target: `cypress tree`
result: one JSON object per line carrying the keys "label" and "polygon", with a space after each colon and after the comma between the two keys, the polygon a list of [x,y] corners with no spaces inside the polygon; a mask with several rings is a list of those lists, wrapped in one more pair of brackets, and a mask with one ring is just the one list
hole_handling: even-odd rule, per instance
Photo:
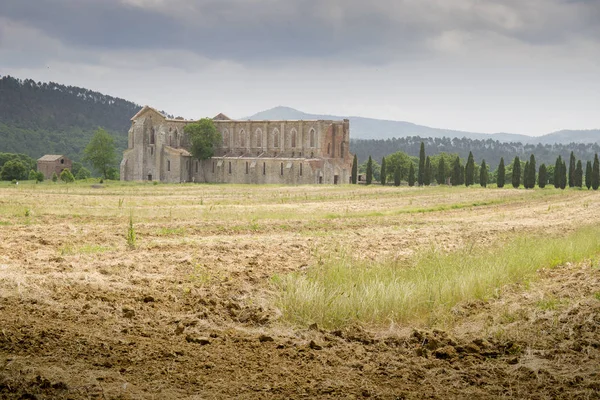
{"label": "cypress tree", "polygon": [[356,184],[357,183],[358,167],[357,159],[357,155],[355,154],[353,159],[352,170],[352,181],[351,179],[352,184]]}
{"label": "cypress tree", "polygon": [[523,185],[527,190],[529,187],[529,163],[527,160],[525,163],[523,174]]}
{"label": "cypress tree", "polygon": [[409,170],[408,181],[409,186],[414,186],[415,182],[415,172],[414,167],[412,162],[411,162]]}
{"label": "cypress tree", "polygon": [[485,160],[482,160],[482,163],[480,169],[480,185],[483,187],[487,187],[488,175],[487,166]]}
{"label": "cypress tree", "polygon": [[528,184],[529,188],[534,188],[536,183],[536,163],[535,156],[531,153],[529,164]]}
{"label": "cypress tree", "polygon": [[460,186],[461,185],[465,183],[465,167],[461,165],[460,164],[459,182]]}
{"label": "cypress tree", "polygon": [[521,175],[521,169],[520,160],[518,156],[516,156],[513,163],[512,180],[512,186],[517,189],[520,185]]}
{"label": "cypress tree", "polygon": [[593,190],[597,190],[600,185],[600,162],[598,158],[598,154],[596,152],[594,159],[592,170],[592,176],[591,185],[593,189]]}
{"label": "cypress tree", "polygon": [[394,172],[394,186],[400,186],[401,178],[401,170],[398,166]]}
{"label": "cypress tree", "polygon": [[454,162],[453,167],[451,178],[451,183],[454,187],[460,183],[460,172],[461,174],[460,158],[457,156]]}
{"label": "cypress tree", "polygon": [[444,184],[445,184],[446,171],[445,170],[445,163],[444,158],[445,157],[441,156],[439,161],[437,174],[436,179],[436,180],[439,185]]}
{"label": "cypress tree", "polygon": [[592,165],[591,161],[588,160],[586,164],[585,183],[585,185],[589,191],[592,185]]}
{"label": "cypress tree", "polygon": [[560,180],[561,178],[560,187],[561,189],[565,189],[567,184],[567,170],[566,163],[564,160],[562,163],[561,171],[561,175]]}
{"label": "cypress tree", "polygon": [[555,188],[560,188],[561,178],[560,179],[561,174],[562,164],[562,159],[560,155],[557,158],[555,165],[554,174],[554,184]]}
{"label": "cypress tree", "polygon": [[578,160],[577,163],[575,171],[575,186],[581,188],[583,184],[583,171],[582,164],[581,160]]}
{"label": "cypress tree", "polygon": [[569,187],[573,187],[576,186],[576,161],[573,150],[572,152],[571,150],[570,157],[569,172],[568,181]]}
{"label": "cypress tree", "polygon": [[547,170],[545,164],[541,164],[539,170],[539,178],[538,176],[539,182],[539,186],[540,188],[544,188],[547,182]]}
{"label": "cypress tree", "polygon": [[369,185],[372,183],[373,174],[373,170],[372,159],[370,155],[367,163],[366,174],[366,184]]}
{"label": "cypress tree", "polygon": [[424,184],[425,168],[425,153],[424,142],[421,142],[420,149],[419,158],[418,175],[417,180],[418,178],[418,185],[420,186]]}
{"label": "cypress tree", "polygon": [[423,183],[425,186],[429,186],[431,183],[432,173],[432,169],[431,165],[430,158],[428,155],[426,158],[425,169],[425,171]]}
{"label": "cypress tree", "polygon": [[498,169],[498,171],[497,184],[498,188],[503,188],[505,184],[505,167],[503,157],[501,157],[500,162]]}
{"label": "cypress tree", "polygon": [[384,156],[382,159],[380,173],[380,179],[381,185],[385,185],[387,180],[387,179],[386,160]]}
{"label": "cypress tree", "polygon": [[474,160],[472,152],[470,150],[468,157],[465,169],[465,184],[467,187],[473,184],[474,182],[474,171],[475,167],[474,164]]}

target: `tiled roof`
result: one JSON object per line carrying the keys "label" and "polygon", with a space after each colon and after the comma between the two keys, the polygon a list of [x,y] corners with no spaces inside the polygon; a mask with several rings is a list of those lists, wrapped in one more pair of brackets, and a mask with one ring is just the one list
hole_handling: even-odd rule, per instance
{"label": "tiled roof", "polygon": [[44,155],[44,156],[38,159],[38,161],[55,161],[63,157],[63,155]]}

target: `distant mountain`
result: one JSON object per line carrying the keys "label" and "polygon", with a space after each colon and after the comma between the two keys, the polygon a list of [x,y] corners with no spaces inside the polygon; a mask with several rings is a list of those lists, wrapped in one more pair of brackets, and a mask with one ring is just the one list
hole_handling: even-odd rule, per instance
{"label": "distant mountain", "polygon": [[48,83],[35,82],[29,79],[21,80],[8,76],[0,78],[0,152],[21,153],[37,158],[45,154],[64,154],[73,159],[79,160],[85,147],[97,128],[102,127],[114,136],[119,155],[127,147],[127,134],[130,124],[130,119],[141,107],[134,103],[79,87],[67,86],[52,82]]}
{"label": "distant mountain", "polygon": [[565,130],[537,137],[520,134],[502,133],[488,134],[433,128],[402,121],[383,120],[352,116],[348,117],[305,113],[292,108],[280,106],[264,111],[242,119],[258,120],[287,119],[295,120],[326,119],[338,120],[348,118],[350,122],[352,139],[386,139],[416,136],[423,138],[464,138],[482,140],[492,139],[502,142],[519,142],[523,144],[552,144],[556,143],[567,144],[572,142],[579,143],[593,143],[600,142],[600,129],[590,130]]}

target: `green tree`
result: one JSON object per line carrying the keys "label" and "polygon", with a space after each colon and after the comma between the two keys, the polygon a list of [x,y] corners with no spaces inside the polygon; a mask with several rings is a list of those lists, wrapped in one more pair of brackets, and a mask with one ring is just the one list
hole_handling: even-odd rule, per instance
{"label": "green tree", "polygon": [[554,173],[554,177],[553,181],[555,188],[560,188],[561,182],[561,174],[563,161],[562,163],[562,158],[559,154],[555,163]]}
{"label": "green tree", "polygon": [[512,186],[517,189],[520,185],[521,175],[521,164],[518,156],[516,156],[513,163],[512,178]]}
{"label": "green tree", "polygon": [[480,175],[479,179],[481,187],[487,187],[488,179],[488,171],[487,166],[485,160],[482,160],[482,163],[480,169]]}
{"label": "green tree", "polygon": [[592,165],[591,161],[588,160],[586,164],[585,183],[585,185],[589,191],[592,185]]}
{"label": "green tree", "polygon": [[530,188],[529,187],[529,162],[527,161],[526,160],[523,172],[523,184],[526,189]]}
{"label": "green tree", "polygon": [[437,173],[436,178],[437,183],[440,185],[445,184],[446,176],[446,171],[445,162],[443,157],[441,157],[438,163]]}
{"label": "green tree", "polygon": [[401,173],[400,168],[397,168],[394,172],[394,186],[400,186],[401,180]]}
{"label": "green tree", "polygon": [[474,175],[475,167],[474,158],[472,153],[470,150],[465,168],[465,184],[467,187],[473,184],[474,182]]}
{"label": "green tree", "polygon": [[71,183],[74,182],[75,179],[73,175],[69,169],[65,169],[61,172],[60,177],[60,178],[63,182],[67,183]]}
{"label": "green tree", "polygon": [[17,180],[26,180],[28,176],[27,169],[25,164],[18,160],[11,160],[6,162],[3,166],[0,171],[0,179],[6,181]]}
{"label": "green tree", "polygon": [[566,162],[563,160],[561,168],[560,183],[560,187],[561,189],[565,189],[567,184],[567,171]]}
{"label": "green tree", "polygon": [[418,174],[417,181],[419,186],[423,185],[424,183],[425,169],[425,153],[424,142],[421,142],[419,156]]}
{"label": "green tree", "polygon": [[103,129],[99,128],[95,133],[91,140],[84,150],[84,160],[88,162],[107,180],[110,168],[116,164],[116,153],[115,149],[114,138]]}
{"label": "green tree", "polygon": [[573,151],[571,151],[570,156],[569,170],[568,181],[569,187],[575,187],[576,185],[576,159]]}
{"label": "green tree", "polygon": [[455,186],[459,185],[461,182],[461,176],[462,170],[460,160],[461,159],[457,156],[454,161],[453,165],[453,169],[451,179],[451,183],[454,187]]}
{"label": "green tree", "polygon": [[415,164],[419,160],[415,157],[408,156],[405,152],[399,151],[386,156],[386,167],[387,171],[399,171],[401,175],[400,177],[401,181],[404,180],[408,180],[408,175],[409,169],[411,164]]}
{"label": "green tree", "polygon": [[380,174],[380,181],[381,185],[385,186],[387,180],[386,161],[385,157],[383,157],[382,160]]}
{"label": "green tree", "polygon": [[83,167],[80,167],[78,171],[76,175],[75,174],[75,179],[80,180],[88,179],[91,177],[91,173],[87,168]]}
{"label": "green tree", "polygon": [[497,174],[497,184],[498,188],[503,188],[505,184],[505,170],[504,159],[502,158],[501,157],[500,161]]}
{"label": "green tree", "polygon": [[532,153],[530,156],[529,164],[529,168],[527,176],[527,180],[528,188],[534,188],[536,183],[536,162],[535,157]]}
{"label": "green tree", "polygon": [[598,158],[598,154],[596,153],[594,157],[594,160],[592,170],[592,178],[591,185],[593,189],[593,190],[597,190],[600,185],[600,162]]}
{"label": "green tree", "polygon": [[36,171],[32,169],[29,173],[28,176],[28,180],[33,181],[37,181],[37,173]]}
{"label": "green tree", "polygon": [[432,176],[432,170],[431,161],[429,156],[426,157],[425,168],[425,172],[424,176],[423,183],[425,186],[429,186],[431,184]]}
{"label": "green tree", "polygon": [[369,185],[372,183],[373,175],[373,164],[371,156],[370,155],[367,163],[366,174],[366,184]]}
{"label": "green tree", "polygon": [[214,154],[214,148],[218,146],[222,141],[222,137],[220,133],[216,128],[212,119],[208,118],[203,118],[197,122],[186,125],[184,129],[185,134],[188,135],[191,145],[191,152],[194,157],[199,160],[203,160],[211,158]]}
{"label": "green tree", "polygon": [[546,185],[547,181],[547,172],[546,165],[542,163],[539,168],[538,182],[539,186],[539,187],[543,189]]}
{"label": "green tree", "polygon": [[52,180],[55,184],[58,180],[58,177],[56,173],[57,172],[54,172],[51,179],[52,179]]}
{"label": "green tree", "polygon": [[582,164],[581,160],[578,160],[577,163],[575,171],[575,187],[577,187],[581,188],[583,184],[583,171]]}
{"label": "green tree", "polygon": [[415,183],[415,171],[414,166],[411,162],[409,169],[408,178],[408,185],[412,187]]}
{"label": "green tree", "polygon": [[352,184],[356,184],[357,182],[358,172],[358,168],[357,155],[355,154],[353,159],[352,170]]}

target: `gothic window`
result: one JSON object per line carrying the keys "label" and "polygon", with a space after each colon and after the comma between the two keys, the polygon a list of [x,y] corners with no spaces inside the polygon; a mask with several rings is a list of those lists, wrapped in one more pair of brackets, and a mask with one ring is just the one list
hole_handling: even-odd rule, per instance
{"label": "gothic window", "polygon": [[331,151],[331,143],[328,143],[327,150],[327,154],[329,155]]}
{"label": "gothic window", "polygon": [[230,161],[228,164],[228,171],[230,175],[232,172],[232,165]]}
{"label": "gothic window", "polygon": [[167,160],[167,171],[170,171],[170,160]]}
{"label": "gothic window", "polygon": [[175,132],[175,143],[176,147],[180,147],[180,139],[178,130],[176,127]]}
{"label": "gothic window", "polygon": [[316,136],[314,128],[309,131],[309,147],[315,147],[315,136]]}
{"label": "gothic window", "polygon": [[291,134],[291,147],[294,148],[296,147],[296,143],[297,133],[295,129],[292,129]]}
{"label": "gothic window", "polygon": [[340,157],[344,157],[344,144],[343,141],[340,145]]}
{"label": "gothic window", "polygon": [[266,175],[266,164],[267,163],[263,162],[263,175]]}
{"label": "gothic window", "polygon": [[222,133],[223,143],[223,147],[229,147],[229,131],[226,129],[224,129]]}
{"label": "gothic window", "polygon": [[150,144],[155,144],[155,130],[153,126],[150,131]]}
{"label": "gothic window", "polygon": [[244,129],[243,129],[241,130],[240,130],[239,134],[240,140],[239,138],[240,147],[245,148],[246,146],[246,135]]}
{"label": "gothic window", "polygon": [[255,133],[256,137],[256,147],[258,148],[262,148],[262,136],[263,134],[261,129],[259,128],[258,128]]}
{"label": "gothic window", "polygon": [[282,175],[283,177],[284,165],[282,162],[280,165],[280,175]]}
{"label": "gothic window", "polygon": [[246,167],[245,169],[245,173],[248,174],[249,172],[249,164],[250,163],[246,162],[245,167]]}
{"label": "gothic window", "polygon": [[303,174],[303,165],[304,164],[300,163],[299,170],[299,175],[302,176]]}
{"label": "gothic window", "polygon": [[168,140],[169,146],[172,146],[172,137],[173,136],[169,135],[169,142]]}
{"label": "gothic window", "polygon": [[273,147],[276,148],[280,148],[280,133],[278,129],[274,129],[273,132]]}

